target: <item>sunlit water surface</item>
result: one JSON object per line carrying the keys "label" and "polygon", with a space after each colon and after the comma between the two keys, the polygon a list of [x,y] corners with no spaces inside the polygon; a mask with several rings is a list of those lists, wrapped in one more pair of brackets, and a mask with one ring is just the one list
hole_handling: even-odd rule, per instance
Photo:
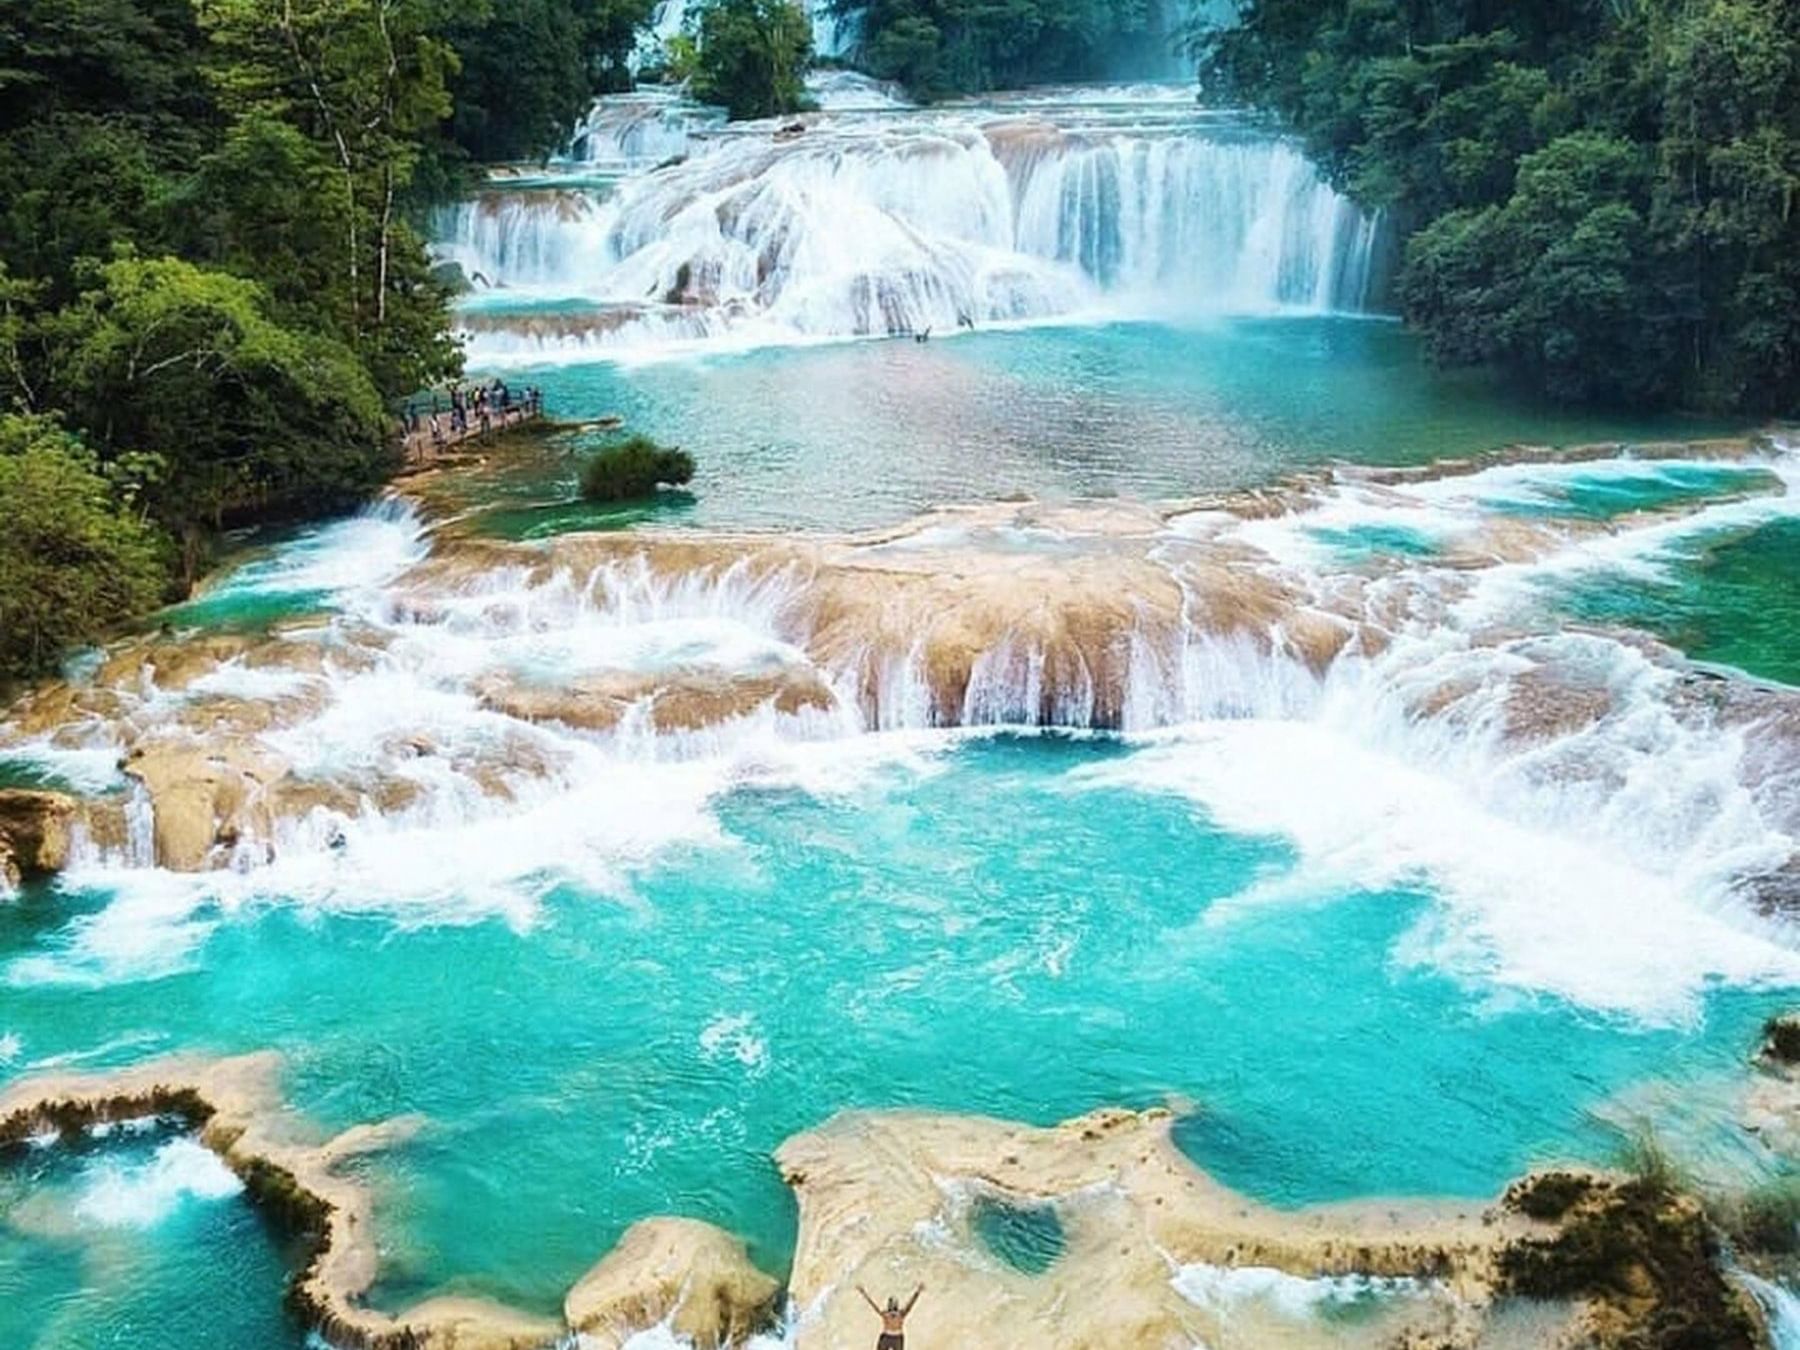
{"label": "sunlit water surface", "polygon": [[1700,436],[1721,426],[1683,419],[1603,417],[1523,402],[1479,377],[1433,370],[1413,336],[1378,318],[1232,318],[1184,325],[1141,323],[996,331],[931,342],[868,341],[636,364],[556,365],[503,372],[509,382],[542,387],[550,416],[575,422],[615,415],[625,428],[690,450],[699,468],[689,496],[667,496],[660,506],[605,510],[580,505],[575,487],[581,457],[607,438],[591,432],[468,476],[460,491],[491,532],[517,537],[647,521],[708,527],[855,529],[896,523],[935,505],[1022,495],[1046,499],[1115,495],[1168,499],[1257,485],[1334,460],[1407,465],[1521,444]]}
{"label": "sunlit water surface", "polygon": [[[1136,750],[1103,741],[997,738],[902,755],[820,791],[738,790],[717,802],[718,843],[674,851],[643,870],[627,894],[588,894],[551,881],[528,921],[415,926],[270,906],[228,915],[173,975],[107,980],[55,959],[83,917],[111,896],[33,894],[0,911],[8,1075],[76,1055],[93,1066],[180,1048],[282,1050],[296,1106],[329,1127],[423,1111],[433,1123],[416,1141],[374,1164],[386,1263],[377,1301],[394,1306],[446,1286],[553,1310],[566,1286],[637,1217],[691,1214],[743,1231],[768,1267],[781,1269],[792,1239],[793,1210],[768,1158],[779,1141],[847,1106],[919,1106],[1049,1122],[1105,1104],[1183,1106],[1182,1147],[1229,1183],[1281,1205],[1373,1194],[1489,1194],[1534,1159],[1609,1156],[1619,1138],[1589,1114],[1641,1079],[1729,1073],[1782,993],[1718,990],[1691,1020],[1641,1022],[1495,986],[1462,968],[1430,885],[1371,891],[1332,882],[1330,867],[1301,869],[1282,840],[1225,831],[1180,797],[1132,787]],[[0,1242],[0,1343],[74,1347],[133,1327],[136,1345],[276,1345],[279,1264],[240,1197],[202,1185],[133,1206],[125,1194],[143,1157],[44,1159],[6,1173],[13,1211]],[[171,1321],[167,1309],[199,1301],[207,1314]]]}
{"label": "sunlit water surface", "polygon": [[[445,892],[402,907],[312,906],[276,896],[195,904],[181,882],[103,874],[0,904],[0,1081],[51,1067],[100,1067],[176,1050],[281,1050],[292,1102],[326,1129],[418,1111],[432,1123],[400,1151],[361,1164],[376,1190],[385,1262],[375,1301],[390,1308],[448,1288],[546,1310],[633,1220],[657,1213],[693,1214],[743,1233],[766,1268],[786,1267],[795,1215],[769,1157],[780,1141],[846,1107],[919,1106],[1049,1123],[1102,1105],[1176,1104],[1181,1146],[1228,1183],[1280,1206],[1366,1195],[1489,1195],[1534,1160],[1609,1158],[1644,1085],[1730,1083],[1765,1016],[1794,997],[1781,979],[1660,988],[1638,933],[1572,961],[1533,912],[1528,882],[1493,886],[1473,919],[1438,875],[1467,863],[1484,887],[1505,870],[1470,836],[1462,856],[1371,886],[1364,859],[1307,856],[1283,830],[1231,827],[1181,787],[1182,745],[1083,737],[856,737],[793,782],[727,782],[706,802],[706,826],[629,864],[614,887],[580,888],[548,865],[499,910]],[[682,362],[549,368],[510,379],[543,383],[553,414],[579,420],[606,414],[694,450],[702,466],[691,500],[611,517],[568,503],[576,458],[560,446],[454,480],[481,528],[520,537],[601,523],[837,528],[891,523],[934,503],[1006,494],[1180,496],[1258,483],[1336,458],[1407,464],[1510,442],[1683,435],[1684,423],[1615,423],[1518,406],[1485,386],[1433,374],[1397,327],[1362,319],[984,333],[952,342],[850,344]],[[301,1345],[279,1308],[286,1254],[233,1186],[181,1139],[151,1132],[31,1155],[0,1173],[0,1346],[204,1349]],[[1649,567],[1578,570],[1540,593],[1542,621],[1643,624],[1701,657],[1792,680],[1792,520],[1682,538]],[[428,546],[414,516],[380,512],[275,539],[169,622],[176,627],[255,627],[377,593]],[[1561,475],[1483,504],[1486,509],[1599,521],[1771,488],[1760,470],[1678,466]],[[1430,533],[1381,520],[1318,531],[1314,542],[1345,569],[1434,552]],[[1334,741],[1279,730],[1195,751],[1279,774],[1295,753],[1335,756]],[[1299,772],[1264,795],[1271,820],[1342,812],[1356,785]],[[1703,1114],[1692,1147],[1730,1150],[1728,1119]],[[44,781],[43,765],[11,763],[10,780]],[[1555,969],[1554,993],[1528,972]]]}

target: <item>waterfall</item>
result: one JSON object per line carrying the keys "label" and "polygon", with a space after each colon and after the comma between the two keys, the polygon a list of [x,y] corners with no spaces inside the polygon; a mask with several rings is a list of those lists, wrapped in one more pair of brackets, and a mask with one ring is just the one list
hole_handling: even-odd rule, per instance
{"label": "waterfall", "polygon": [[[842,56],[848,48],[851,35],[847,23],[832,12],[830,0],[807,0],[806,6],[812,24],[814,52],[818,56],[830,58]],[[653,14],[649,36],[655,49],[683,33],[689,14],[691,0],[660,0]]]}
{"label": "waterfall", "polygon": [[648,168],[689,154],[697,133],[724,124],[724,111],[695,104],[675,92],[653,87],[597,101],[575,134],[568,152],[572,160],[599,169],[623,172]]}
{"label": "waterfall", "polygon": [[1126,318],[1175,314],[1357,311],[1367,308],[1379,224],[1331,189],[1291,141],[1192,107],[1179,90],[1067,92],[1059,103],[1036,96],[947,110],[826,113],[797,129],[722,129],[666,94],[601,104],[577,146],[588,162],[645,162],[680,144],[688,158],[597,191],[580,185],[530,191],[503,185],[444,213],[437,222],[438,250],[491,290],[467,307],[467,330],[479,359],[637,346],[731,334],[752,342],[877,335],[1093,313]]}
{"label": "waterfall", "polygon": [[1761,1306],[1767,1319],[1773,1350],[1800,1350],[1800,1296],[1786,1286],[1760,1278],[1739,1270],[1735,1275],[1750,1291]]}
{"label": "waterfall", "polygon": [[1241,310],[1286,307],[1321,310],[1363,307],[1374,228],[1355,207],[1325,186],[1298,150],[1284,140],[1185,138],[1116,138],[1036,156],[1018,177],[1016,248],[1025,254],[1072,263],[1108,290],[1147,291],[1205,299],[1212,307]]}

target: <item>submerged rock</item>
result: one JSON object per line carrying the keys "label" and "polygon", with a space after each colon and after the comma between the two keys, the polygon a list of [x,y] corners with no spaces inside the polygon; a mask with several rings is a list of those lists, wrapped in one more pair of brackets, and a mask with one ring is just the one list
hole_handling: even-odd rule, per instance
{"label": "submerged rock", "polygon": [[71,828],[77,817],[78,805],[74,798],[51,791],[0,789],[0,881],[15,887],[23,880],[59,871],[67,862]]}
{"label": "submerged rock", "polygon": [[781,1286],[750,1263],[743,1241],[711,1225],[689,1219],[659,1218],[636,1223],[612,1250],[571,1289],[564,1302],[565,1322],[594,1350],[616,1350],[645,1327],[663,1324],[701,1350],[736,1344],[771,1321]]}

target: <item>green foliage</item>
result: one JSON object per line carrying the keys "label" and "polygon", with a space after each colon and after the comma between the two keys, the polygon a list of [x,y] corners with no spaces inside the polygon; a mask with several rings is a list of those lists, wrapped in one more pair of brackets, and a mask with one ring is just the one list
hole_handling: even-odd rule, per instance
{"label": "green foliage", "polygon": [[810,17],[795,0],[706,0],[692,18],[694,47],[693,92],[699,99],[725,107],[733,120],[779,116],[799,111],[806,106],[805,75],[813,55]]}
{"label": "green foliage", "polygon": [[265,291],[252,282],[175,259],[120,258],[90,270],[91,287],[44,326],[51,357],[49,395],[85,429],[102,455],[119,456],[133,449],[164,448],[165,471],[147,496],[158,518],[187,539],[236,515],[288,513],[343,505],[376,485],[393,466],[381,399],[368,373],[347,348],[329,336],[284,328],[270,317]]}
{"label": "green foliage", "polygon": [[[383,402],[457,370],[460,358],[448,332],[446,296],[407,217],[415,178],[451,108],[448,81],[458,64],[446,31],[475,0],[207,0],[17,0],[0,29],[0,136],[10,180],[0,199],[0,409],[58,421],[79,438],[15,454],[9,487],[69,492],[69,512],[43,519],[71,531],[65,572],[36,589],[68,608],[54,623],[34,614],[16,620],[27,657],[8,649],[8,670],[44,666],[59,643],[103,627],[158,598],[165,564],[159,553],[151,586],[134,564],[144,539],[179,539],[178,576],[190,582],[208,553],[208,535],[225,522],[336,509],[365,493],[389,473],[396,453]],[[11,593],[17,567],[0,584],[0,605],[25,604]],[[117,582],[103,585],[87,571],[117,562]],[[102,490],[131,511],[109,523]]]}
{"label": "green foliage", "polygon": [[79,257],[108,257],[115,246],[127,243],[166,244],[170,233],[169,182],[158,165],[158,153],[142,131],[124,121],[69,111],[26,124],[4,139],[14,189],[0,197],[0,234],[7,266],[21,276],[45,279],[50,288],[49,299],[67,298],[72,286],[71,261]]}
{"label": "green foliage", "polygon": [[[246,190],[257,194],[288,192],[307,219],[288,237],[311,251],[304,291],[257,265],[252,239],[211,237],[218,251],[208,259],[246,270],[298,307],[301,319],[338,337],[364,358],[384,395],[394,397],[451,372],[448,346],[415,348],[420,329],[444,328],[444,296],[431,285],[422,243],[402,219],[407,192],[425,154],[424,140],[451,111],[447,80],[458,60],[445,35],[434,26],[442,18],[437,0],[288,0],[276,7],[259,0],[210,0],[203,12],[209,47],[206,71],[220,108],[231,120],[218,152],[228,164],[265,165],[269,180]],[[294,130],[279,147],[270,140],[272,122]],[[302,187],[313,201],[298,201]]]}
{"label": "green foliage", "polygon": [[460,69],[450,82],[456,108],[448,128],[453,141],[475,159],[487,161],[538,158],[566,142],[596,95],[630,87],[629,60],[640,29],[651,20],[656,0],[498,0],[454,27],[450,35],[461,59]]}
{"label": "green foliage", "polygon": [[918,97],[928,98],[1049,81],[1093,79],[1131,69],[1132,58],[1167,54],[1170,36],[1162,28],[1166,6],[1156,0],[834,0],[835,12],[853,20],[859,40],[855,58],[874,76],[901,81]]}
{"label": "green foliage", "polygon": [[1560,398],[1790,412],[1800,405],[1800,64],[1800,7],[1780,0],[1538,0],[1502,5],[1474,0],[1237,0],[1240,24],[1193,33],[1208,96],[1245,99],[1278,113],[1299,131],[1328,176],[1368,206],[1384,207],[1411,237],[1396,288],[1404,310],[1446,362],[1492,362]]}
{"label": "green foliage", "polygon": [[1645,1126],[1633,1131],[1622,1146],[1619,1162],[1620,1168],[1630,1176],[1633,1184],[1643,1195],[1658,1199],[1672,1198],[1686,1188],[1687,1180],[1652,1129]]}
{"label": "green foliage", "polygon": [[668,39],[663,46],[661,76],[669,83],[683,83],[692,79],[698,64],[698,53],[693,36],[686,33],[679,33]]}
{"label": "green foliage", "polygon": [[192,0],[10,0],[0,27],[0,132],[9,132],[24,124],[75,112],[103,116],[168,146],[171,154],[187,153],[203,133],[210,105],[199,71],[202,53]]}
{"label": "green foliage", "polygon": [[[434,272],[415,223],[432,193],[451,185],[465,156],[542,154],[564,141],[594,94],[628,82],[627,58],[655,0],[11,0],[0,26],[0,146],[9,174],[0,201],[0,417],[11,411],[4,493],[31,493],[31,528],[8,537],[0,588],[4,672],[43,668],[59,647],[153,603],[166,562],[142,560],[174,538],[179,578],[193,580],[221,524],[337,509],[369,491],[391,471],[397,446],[384,405],[460,370],[460,354],[448,331],[448,277]],[[40,576],[15,555],[24,538],[52,570]],[[61,513],[39,503],[58,492],[68,497]],[[22,609],[54,596],[56,612]]]}
{"label": "green foliage", "polygon": [[0,415],[0,502],[5,502],[6,528],[0,531],[0,681],[31,676],[52,668],[65,649],[154,606],[166,582],[163,540],[101,472],[96,459],[77,441],[45,418]]}
{"label": "green foliage", "polygon": [[691,455],[680,449],[662,447],[646,436],[634,435],[617,445],[597,452],[583,464],[580,482],[581,494],[587,501],[605,503],[633,500],[650,496],[662,485],[680,486],[690,482],[695,472],[695,465]]}
{"label": "green foliage", "polygon": [[1726,1206],[1722,1221],[1742,1248],[1764,1254],[1788,1256],[1800,1251],[1800,1177],[1786,1176],[1770,1181],[1750,1191]]}

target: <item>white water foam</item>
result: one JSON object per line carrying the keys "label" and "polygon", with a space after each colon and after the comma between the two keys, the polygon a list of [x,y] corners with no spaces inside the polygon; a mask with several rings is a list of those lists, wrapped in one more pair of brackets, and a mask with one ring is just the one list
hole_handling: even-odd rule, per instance
{"label": "white water foam", "polygon": [[316,593],[334,596],[381,586],[423,558],[427,551],[425,524],[410,500],[389,496],[348,517],[317,528],[267,555],[225,574],[217,586],[201,593],[198,599],[209,600],[255,595],[302,595]]}
{"label": "white water foam", "polygon": [[1360,310],[1367,303],[1378,227],[1325,185],[1294,145],[1157,99],[1142,104],[1136,125],[1100,116],[1101,103],[1003,104],[906,115],[845,113],[814,117],[800,135],[762,125],[704,139],[667,104],[596,109],[586,153],[643,162],[645,127],[676,127],[656,139],[657,150],[680,144],[687,161],[630,177],[603,192],[496,190],[446,213],[437,224],[440,252],[493,289],[466,307],[471,349],[482,362],[631,356],[675,346],[750,345],[933,331],[1090,314]]}
{"label": "white water foam", "polygon": [[699,1045],[707,1061],[716,1062],[726,1058],[734,1059],[755,1077],[766,1071],[769,1063],[769,1050],[766,1040],[757,1033],[755,1015],[746,1013],[734,1014],[720,1013],[715,1016],[699,1034]]}
{"label": "white water foam", "polygon": [[[1046,699],[1046,653],[1001,635],[976,659],[954,732],[940,730],[922,651],[847,652],[841,668],[818,669],[808,656],[804,573],[709,568],[668,579],[635,562],[578,573],[501,567],[458,582],[350,585],[334,624],[379,634],[362,658],[314,677],[318,708],[260,738],[302,778],[364,794],[360,810],[321,805],[240,848],[231,869],[183,877],[148,868],[148,815],[122,855],[80,849],[63,885],[114,896],[6,968],[12,984],[151,978],[190,967],[215,925],[267,904],[386,916],[402,926],[495,920],[529,928],[544,896],[563,884],[628,899],[640,877],[679,850],[732,848],[716,809],[722,796],[744,788],[855,796],[883,775],[945,772],[960,738],[986,728],[1096,725],[1104,692],[1074,679]],[[1296,874],[1215,908],[1218,924],[1256,904],[1372,890],[1418,889],[1431,904],[1396,956],[1486,989],[1546,995],[1620,1015],[1673,1022],[1694,1016],[1707,985],[1800,982],[1789,933],[1752,915],[1736,894],[1740,880],[1779,868],[1795,849],[1792,825],[1749,771],[1754,726],[1716,724],[1681,697],[1681,674],[1633,645],[1588,632],[1529,638],[1481,633],[1443,610],[1482,575],[1413,559],[1392,585],[1397,626],[1385,651],[1342,655],[1324,674],[1252,635],[1132,636],[1122,720],[1134,753],[1071,777],[1072,786],[1183,794],[1229,829],[1291,838],[1301,860]],[[795,670],[837,692],[833,708],[783,715],[769,705],[707,730],[655,732],[646,701],[605,732],[518,719],[483,703],[487,679],[558,689],[591,675],[724,680]],[[1296,590],[1328,595],[1340,580],[1282,546],[1308,527],[1303,513],[1245,531]],[[1239,527],[1216,512],[1176,522],[1166,563],[1180,580],[1182,549]],[[1392,488],[1393,515],[1428,510],[1479,523],[1481,507],[1448,506],[1448,489]],[[1512,698],[1534,678],[1550,679],[1543,732],[1514,735]],[[1783,508],[1791,498],[1699,507],[1688,516]],[[1037,530],[994,546],[1055,552],[1053,532]],[[1592,714],[1557,724],[1568,689],[1593,702]],[[257,676],[229,662],[211,676],[224,689]],[[1475,502],[1497,481],[1473,474],[1456,491]],[[1656,538],[1665,524],[1635,521],[1617,539]],[[1384,494],[1353,488],[1355,510],[1379,511]],[[151,686],[143,715],[175,715]]]}
{"label": "white water foam", "polygon": [[38,736],[0,741],[0,760],[27,766],[58,784],[66,784],[75,792],[97,794],[116,789],[122,782],[117,765],[124,750],[112,729],[96,724],[78,738],[81,743],[69,744],[61,737]]}
{"label": "white water foam", "polygon": [[[1698,465],[1699,470],[1759,470],[1766,480],[1721,483],[1725,493],[1751,487],[1747,500],[1693,500],[1650,517],[1551,525],[1536,561],[1443,570],[1429,557],[1393,556],[1367,594],[1390,605],[1403,626],[1380,657],[1342,656],[1323,679],[1238,641],[1189,640],[1180,654],[1135,653],[1125,726],[1143,742],[1129,758],[1075,774],[1075,782],[1183,794],[1226,828],[1289,838],[1300,852],[1299,872],[1214,909],[1211,922],[1228,922],[1248,905],[1361,890],[1421,889],[1434,901],[1397,956],[1477,985],[1552,996],[1653,1022],[1692,1019],[1711,983],[1791,985],[1800,975],[1789,925],[1755,917],[1738,898],[1739,880],[1781,868],[1797,850],[1793,765],[1770,774],[1754,721],[1719,723],[1683,699],[1684,674],[1627,640],[1581,632],[1522,638],[1501,623],[1547,625],[1542,587],[1572,569],[1650,567],[1680,541],[1800,511],[1795,458],[1782,454]],[[1326,493],[1320,507],[1242,524],[1211,514],[1176,521],[1182,538],[1230,537],[1258,548],[1287,583],[1328,603],[1342,583],[1318,530],[1390,527],[1447,544],[1485,528],[1497,501],[1553,503],[1564,487],[1583,480],[1677,475],[1697,466],[1626,461],[1505,466],[1470,475],[1377,488],[1353,483]],[[1526,732],[1514,733],[1515,699],[1524,695]]]}
{"label": "white water foam", "polygon": [[98,987],[124,980],[164,978],[192,968],[202,943],[216,926],[216,920],[200,917],[203,904],[191,879],[151,868],[74,867],[63,884],[72,889],[106,889],[113,893],[105,908],[73,918],[48,949],[15,957],[6,969],[6,983],[15,987],[42,985]]}
{"label": "white water foam", "polygon": [[1578,539],[1551,556],[1529,563],[1488,568],[1456,614],[1464,624],[1495,623],[1541,610],[1547,590],[1583,574],[1616,574],[1625,579],[1654,582],[1668,578],[1670,564],[1692,543],[1705,537],[1745,533],[1771,521],[1800,515],[1800,457],[1787,453],[1751,461],[1749,466],[1762,468],[1777,480],[1780,490],[1735,501],[1710,505],[1626,530]]}
{"label": "white water foam", "polygon": [[76,1217],[101,1228],[152,1228],[171,1217],[185,1202],[225,1200],[242,1192],[243,1184],[211,1150],[184,1136],[163,1144],[148,1160],[134,1165],[104,1158],[91,1167],[75,1206]]}
{"label": "white water foam", "polygon": [[1359,1275],[1302,1278],[1268,1267],[1225,1267],[1194,1263],[1180,1268],[1170,1283],[1187,1301],[1216,1314],[1227,1315],[1244,1304],[1257,1303],[1291,1321],[1309,1321],[1328,1309],[1379,1300],[1415,1298],[1431,1291],[1435,1286],[1410,1278],[1381,1278]]}
{"label": "white water foam", "polygon": [[[1195,801],[1217,825],[1238,833],[1281,836],[1293,842],[1300,855],[1298,871],[1221,903],[1208,912],[1208,925],[1228,925],[1248,907],[1279,902],[1316,902],[1363,891],[1415,890],[1431,897],[1431,909],[1396,953],[1406,963],[1438,969],[1473,984],[1555,995],[1580,1005],[1662,1022],[1695,1016],[1700,995],[1715,978],[1739,985],[1800,983],[1800,959],[1773,925],[1760,927],[1722,897],[1725,883],[1683,873],[1719,867],[1720,857],[1683,839],[1695,856],[1671,868],[1621,847],[1586,816],[1567,817],[1572,833],[1516,822],[1466,789],[1324,726],[1243,720],[1169,734],[1116,761],[1074,771],[1080,785],[1175,793]],[[1760,830],[1747,846],[1765,847]]]}
{"label": "white water foam", "polygon": [[1754,1296],[1763,1309],[1767,1319],[1773,1350],[1800,1350],[1800,1295],[1788,1286],[1738,1270],[1734,1275]]}
{"label": "white water foam", "polygon": [[[634,1334],[625,1341],[620,1350],[694,1350],[694,1342],[689,1338],[677,1335],[670,1322],[666,1321]],[[792,1329],[784,1332],[767,1333],[752,1335],[743,1342],[744,1350],[791,1350],[795,1344]],[[578,1335],[574,1341],[579,1350],[597,1350],[600,1343],[596,1338]]]}

